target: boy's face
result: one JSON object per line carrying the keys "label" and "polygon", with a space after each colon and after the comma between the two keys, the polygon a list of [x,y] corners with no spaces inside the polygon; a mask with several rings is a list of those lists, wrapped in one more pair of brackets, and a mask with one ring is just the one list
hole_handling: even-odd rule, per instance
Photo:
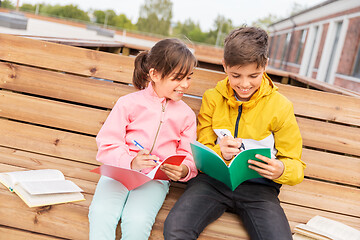
{"label": "boy's face", "polygon": [[234,90],[237,98],[242,101],[249,101],[253,95],[259,88],[262,82],[262,77],[266,67],[261,67],[257,68],[257,64],[253,63],[246,65],[242,66],[238,65],[231,67],[227,67],[223,62],[224,69],[228,76],[230,85]]}

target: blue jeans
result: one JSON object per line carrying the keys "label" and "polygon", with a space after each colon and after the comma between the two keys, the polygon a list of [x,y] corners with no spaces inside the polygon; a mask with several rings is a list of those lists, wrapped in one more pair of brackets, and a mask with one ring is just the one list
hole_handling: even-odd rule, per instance
{"label": "blue jeans", "polygon": [[184,193],[179,199],[171,210],[165,222],[164,229],[164,237],[166,240],[181,239],[186,240],[197,239],[200,234],[206,226],[217,219],[227,210],[234,212],[242,219],[244,226],[252,240],[276,240],[292,240],[291,231],[287,219],[278,199],[278,190],[274,187],[256,183],[245,182],[240,185],[233,191],[224,184],[205,174],[201,173],[198,176],[190,180]]}
{"label": "blue jeans", "polygon": [[135,240],[148,239],[157,214],[160,209],[169,190],[169,181],[151,181],[129,192],[120,182],[107,177],[103,176],[99,180],[89,211],[89,215],[90,229],[89,236],[90,240],[114,240],[117,224],[121,218],[121,225],[122,239]]}

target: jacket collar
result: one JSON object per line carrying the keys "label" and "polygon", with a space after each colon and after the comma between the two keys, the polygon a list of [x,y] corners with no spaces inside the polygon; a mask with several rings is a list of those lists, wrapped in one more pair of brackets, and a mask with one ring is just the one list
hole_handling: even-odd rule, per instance
{"label": "jacket collar", "polygon": [[251,98],[250,100],[246,102],[238,101],[235,96],[234,91],[230,86],[228,77],[227,77],[223,80],[219,82],[215,88],[223,97],[227,99],[227,104],[231,106],[232,107],[238,107],[243,104],[243,108],[251,108],[256,105],[257,102],[262,98],[278,90],[278,86],[277,88],[272,81],[264,71],[264,73],[262,77],[262,82],[259,88]]}
{"label": "jacket collar", "polygon": [[163,103],[167,102],[166,101],[166,99],[167,98],[163,97],[160,98],[155,91],[153,87],[153,86],[152,82],[149,82],[148,86],[142,91],[144,91],[144,95],[149,99],[154,102]]}

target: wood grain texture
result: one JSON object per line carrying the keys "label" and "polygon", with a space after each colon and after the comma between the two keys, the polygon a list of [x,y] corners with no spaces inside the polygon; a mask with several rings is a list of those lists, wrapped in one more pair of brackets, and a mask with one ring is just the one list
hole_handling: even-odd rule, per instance
{"label": "wood grain texture", "polygon": [[304,148],[302,154],[302,160],[306,163],[307,167],[305,169],[305,176],[312,178],[325,180],[327,181],[340,183],[344,184],[348,184],[356,187],[360,187],[360,158],[356,157],[352,157],[346,156],[340,154],[336,154],[308,149]]}
{"label": "wood grain texture", "polygon": [[[0,224],[22,229],[29,231],[34,231],[59,237],[74,239],[88,239],[87,208],[91,201],[92,195],[84,194],[87,200],[76,204],[72,203],[54,205],[50,208],[38,208],[30,209],[14,194],[0,186],[0,210],[3,217],[0,220]],[[215,239],[229,239],[236,239],[240,237],[248,240],[246,232],[236,216],[230,213],[224,213],[217,221],[209,225],[204,231],[199,239],[207,239],[207,236],[211,236]],[[289,221],[292,228],[299,223],[304,223],[308,221],[309,215],[316,214],[334,219],[355,227],[359,224],[359,219],[351,216],[341,215],[319,210],[305,208],[301,206],[296,206],[282,203],[282,206],[289,217]],[[182,193],[183,189],[172,188],[163,206],[156,219],[156,223],[153,230],[151,239],[158,239],[159,236],[162,236],[162,225],[168,213],[178,196]],[[71,223],[72,229],[68,231],[60,231],[57,229],[67,227],[71,218]],[[13,213],[22,218],[20,221],[10,217]]]}
{"label": "wood grain texture", "polygon": [[[136,91],[134,87],[83,77],[67,74],[28,67],[15,64],[0,62],[0,88],[54,98],[101,107],[112,108],[115,103],[120,96]],[[280,92],[289,99],[293,103],[295,115],[304,116],[353,125],[360,126],[360,98],[345,96],[296,87],[277,83]],[[188,94],[196,96],[202,96],[205,90],[216,86],[217,82],[226,76],[222,73],[200,69],[195,69],[192,84],[189,89]],[[122,82],[128,84],[130,79],[123,77],[127,80]],[[127,61],[134,61],[129,56]],[[184,98],[185,101],[190,98]],[[199,109],[199,105],[195,108]]]}
{"label": "wood grain texture", "polygon": [[42,240],[61,240],[62,238],[60,239],[56,237],[36,233],[22,230],[8,227],[0,226],[0,240],[27,240],[31,239]]}
{"label": "wood grain texture", "polygon": [[97,148],[94,136],[93,137],[52,129],[6,120],[0,118],[0,137],[0,146],[10,147],[32,152],[35,152],[47,155],[70,159],[87,163],[96,163],[95,156],[96,156]]}
{"label": "wood grain texture", "polygon": [[0,34],[0,59],[12,62],[49,69],[82,75],[117,81],[131,81],[133,64],[128,61],[127,57],[113,54],[80,48],[73,47],[59,44],[41,41],[4,34]]}
{"label": "wood grain texture", "polygon": [[340,153],[344,153],[349,154],[356,156],[360,156],[359,146],[360,140],[360,127],[352,127],[325,122],[322,122],[310,119],[303,118],[297,117],[297,120],[303,140],[303,144],[310,147],[333,151]]}
{"label": "wood grain texture", "polygon": [[127,86],[99,80],[51,71],[29,67],[8,63],[0,62],[0,87],[4,89],[41,96],[49,97],[63,100],[111,109],[119,97],[134,91],[136,89]]}
{"label": "wood grain texture", "polygon": [[[280,200],[284,203],[299,205],[306,207],[318,209],[326,211],[333,211],[334,206],[337,206],[336,211],[337,213],[344,214],[356,217],[356,216],[360,216],[360,190],[356,188],[344,186],[306,179],[302,183],[295,186],[283,186],[280,196]],[[0,165],[0,169],[5,172],[19,170],[23,170],[23,167],[8,165],[13,156],[4,153],[0,155],[5,160],[1,160],[2,164]],[[93,194],[95,189],[86,180],[70,177],[70,179],[76,183],[88,193]],[[57,170],[63,166],[57,165],[53,163]],[[90,175],[95,175],[97,174],[86,172]],[[23,157],[22,160],[26,160]],[[65,168],[66,171],[69,168]],[[39,169],[38,167],[34,169]]]}
{"label": "wood grain texture", "polygon": [[105,121],[110,111],[107,111],[61,102],[29,96],[8,92],[0,90],[0,116],[6,118],[48,126],[89,134],[96,135]]}

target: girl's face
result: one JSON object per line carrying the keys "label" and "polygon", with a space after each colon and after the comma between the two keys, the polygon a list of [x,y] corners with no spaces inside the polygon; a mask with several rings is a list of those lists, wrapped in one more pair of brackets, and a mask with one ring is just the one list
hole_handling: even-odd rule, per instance
{"label": "girl's face", "polygon": [[154,89],[157,94],[160,98],[164,97],[165,98],[170,99],[174,101],[180,101],[183,96],[190,86],[191,82],[191,75],[193,74],[192,70],[188,75],[184,76],[182,74],[180,78],[175,79],[177,72],[176,70],[172,72],[169,76],[167,76],[163,79],[161,79],[161,73],[157,72],[154,68],[150,69],[149,74],[151,78],[154,83]]}

